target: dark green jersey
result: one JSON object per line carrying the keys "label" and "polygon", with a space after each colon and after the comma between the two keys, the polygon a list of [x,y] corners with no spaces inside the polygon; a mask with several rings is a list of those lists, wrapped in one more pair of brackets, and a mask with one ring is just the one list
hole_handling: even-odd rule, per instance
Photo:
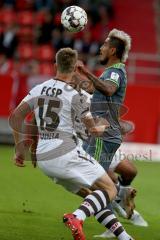
{"label": "dark green jersey", "polygon": [[115,64],[110,67],[105,69],[105,70],[99,78],[103,81],[110,81],[116,84],[117,86],[117,91],[111,96],[105,96],[104,94],[97,90],[96,89],[94,93],[91,102],[91,110],[94,116],[98,116],[106,118],[109,122],[110,123],[110,127],[106,130],[102,138],[106,141],[117,143],[121,144],[122,140],[122,139],[119,122],[119,111],[121,106],[122,106],[125,96],[127,81],[125,66],[125,64],[119,63]]}

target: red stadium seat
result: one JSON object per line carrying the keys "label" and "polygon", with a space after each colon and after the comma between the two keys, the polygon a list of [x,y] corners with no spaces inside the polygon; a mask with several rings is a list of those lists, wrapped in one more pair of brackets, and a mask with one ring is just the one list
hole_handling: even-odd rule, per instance
{"label": "red stadium seat", "polygon": [[32,12],[28,11],[21,11],[23,12],[19,12],[18,17],[18,22],[20,25],[31,26],[33,25],[34,21],[34,16]]}
{"label": "red stadium seat", "polygon": [[37,47],[36,51],[35,58],[40,61],[53,61],[55,55],[55,51],[53,47],[49,45],[44,45]]}
{"label": "red stadium seat", "polygon": [[59,12],[55,14],[53,21],[56,26],[60,26],[61,24],[61,13]]}
{"label": "red stadium seat", "polygon": [[34,39],[34,32],[32,28],[33,27],[23,27],[19,29],[18,34],[19,41],[22,42],[32,43]]}
{"label": "red stadium seat", "polygon": [[10,9],[2,9],[0,12],[0,23],[4,24],[4,25],[12,23],[15,23],[16,21],[16,15],[14,11]]}
{"label": "red stadium seat", "polygon": [[33,46],[30,44],[20,44],[18,47],[18,52],[19,58],[25,60],[32,59],[34,55]]}
{"label": "red stadium seat", "polygon": [[53,63],[41,63],[40,66],[40,73],[44,75],[46,75],[53,76],[54,74]]}
{"label": "red stadium seat", "polygon": [[31,9],[32,10],[33,9],[33,5],[34,1],[22,0],[16,0],[16,9],[19,10],[27,10]]}
{"label": "red stadium seat", "polygon": [[38,25],[42,25],[45,21],[45,17],[46,13],[42,11],[38,12],[35,14],[35,24]]}

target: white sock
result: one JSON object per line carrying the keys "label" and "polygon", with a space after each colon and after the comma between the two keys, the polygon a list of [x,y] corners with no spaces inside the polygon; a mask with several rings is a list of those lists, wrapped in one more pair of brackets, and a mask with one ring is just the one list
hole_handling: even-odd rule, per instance
{"label": "white sock", "polygon": [[132,239],[130,235],[128,235],[126,231],[125,231],[121,233],[118,237],[119,240],[131,240]]}
{"label": "white sock", "polygon": [[79,220],[83,220],[83,222],[86,218],[86,215],[82,210],[78,209],[74,212],[73,213]]}

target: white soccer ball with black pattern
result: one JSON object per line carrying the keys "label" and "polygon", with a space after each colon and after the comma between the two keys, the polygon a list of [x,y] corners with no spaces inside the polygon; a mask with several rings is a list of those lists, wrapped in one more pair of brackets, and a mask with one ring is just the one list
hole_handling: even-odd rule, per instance
{"label": "white soccer ball with black pattern", "polygon": [[85,10],[77,6],[68,6],[62,13],[61,18],[61,22],[65,29],[66,29],[70,32],[78,32],[83,30],[87,23],[87,15],[85,11]]}

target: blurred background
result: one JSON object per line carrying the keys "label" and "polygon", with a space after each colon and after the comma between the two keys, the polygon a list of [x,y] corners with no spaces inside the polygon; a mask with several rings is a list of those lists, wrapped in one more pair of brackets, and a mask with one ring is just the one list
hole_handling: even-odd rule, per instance
{"label": "blurred background", "polygon": [[[113,28],[117,28],[125,31],[132,36],[132,49],[127,63],[128,79],[128,83],[127,94],[125,104],[128,108],[128,112],[123,118],[134,122],[136,127],[135,131],[131,134],[127,136],[125,140],[129,142],[150,143],[155,144],[160,143],[160,0],[143,0],[139,1],[121,0],[27,0],[0,0],[0,81],[1,85],[0,92],[0,143],[12,142],[11,133],[7,120],[10,113],[23,98],[32,87],[54,76],[53,64],[56,51],[63,47],[69,46],[78,50],[80,57],[94,74],[99,76],[103,70],[97,60],[97,56],[99,48],[107,36],[108,32]],[[88,24],[84,31],[75,34],[64,31],[60,21],[61,13],[66,7],[72,5],[78,5],[85,9],[88,15]]]}

